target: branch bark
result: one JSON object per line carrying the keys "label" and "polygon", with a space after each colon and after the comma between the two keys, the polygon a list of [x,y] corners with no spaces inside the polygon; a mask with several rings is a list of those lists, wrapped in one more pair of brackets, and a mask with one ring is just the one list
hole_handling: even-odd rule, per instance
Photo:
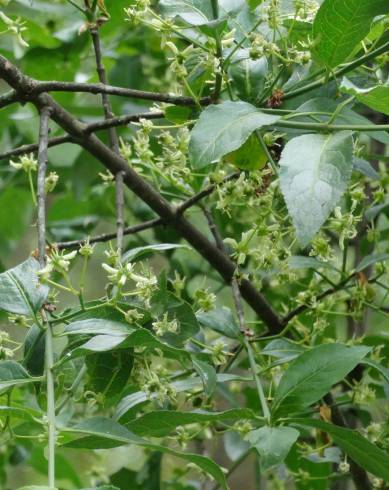
{"label": "branch bark", "polygon": [[[215,190],[216,186],[214,183],[206,187],[182,203],[176,210],[176,214],[182,214],[191,207],[199,203],[204,198],[209,195]],[[123,234],[126,235],[134,234],[164,224],[164,221],[160,218],[157,218],[132,226],[123,229]],[[56,243],[55,245],[59,250],[64,249],[78,248],[86,241],[88,237],[82,238],[84,239]],[[89,243],[93,244],[94,243],[106,242],[115,238],[115,233],[107,233],[92,237],[89,237]],[[240,172],[236,172],[227,176],[223,182],[228,182],[238,177]]]}
{"label": "branch bark", "polygon": [[[102,94],[113,95],[121,97],[152,101],[184,106],[196,106],[198,104],[192,97],[145,91],[119,87],[101,83],[92,84],[72,82],[48,81],[43,81],[33,80],[34,85],[29,94],[35,96],[47,92],[72,92],[77,93]],[[12,91],[0,98],[0,108],[3,107],[1,100],[4,100],[4,106],[18,101],[16,92]],[[205,106],[211,103],[210,97],[204,97],[199,100],[200,104]]]}
{"label": "branch bark", "polygon": [[[124,192],[123,175],[122,171],[118,171],[115,175],[115,189],[116,197],[115,201],[116,213],[116,231],[117,247],[120,253],[123,247],[124,214]],[[104,87],[107,83],[106,73],[102,58],[101,43],[99,33],[98,26],[96,23],[90,30],[94,48],[97,71],[99,80]],[[106,120],[112,119],[114,116],[108,94],[103,92],[101,95],[102,99],[104,115]],[[109,141],[110,147],[115,153],[119,154],[119,143],[117,133],[114,127],[110,127],[108,130]]]}
{"label": "branch bark", "polygon": [[[137,122],[143,119],[157,119],[165,117],[163,111],[156,111],[154,112],[149,112],[115,117],[94,123],[91,123],[85,126],[84,131],[88,134],[114,127],[124,126],[132,122]],[[24,145],[0,154],[0,160],[14,157],[23,154],[37,151],[39,144],[36,143],[32,144]],[[48,139],[48,148],[69,142],[77,144],[79,141],[70,135],[63,135]]]}
{"label": "branch bark", "polygon": [[[229,284],[236,268],[235,264],[222,252],[215,246],[194,226],[183,216],[178,214],[162,196],[131,168],[123,158],[115,153],[92,134],[85,134],[85,125],[76,119],[46,93],[31,97],[28,90],[31,85],[31,80],[22,73],[4,57],[0,55],[0,73],[7,83],[21,94],[23,98],[30,97],[31,102],[39,109],[45,106],[49,106],[52,112],[51,117],[57,124],[78,141],[81,146],[97,159],[115,175],[119,170],[123,172],[125,184],[169,225],[174,227],[209,263],[222,277]],[[276,334],[282,330],[281,320],[265,299],[248,280],[242,280],[239,286],[242,296],[254,310],[268,328],[271,333]]]}

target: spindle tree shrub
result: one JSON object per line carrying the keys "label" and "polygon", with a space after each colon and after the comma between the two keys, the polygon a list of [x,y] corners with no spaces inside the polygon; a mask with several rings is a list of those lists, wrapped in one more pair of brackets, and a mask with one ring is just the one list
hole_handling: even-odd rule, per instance
{"label": "spindle tree shrub", "polygon": [[12,490],[130,489],[175,490],[254,488],[311,490],[385,488],[389,480],[388,396],[389,230],[388,171],[388,0],[159,0],[0,0],[0,154],[1,345],[0,376],[0,487]]}

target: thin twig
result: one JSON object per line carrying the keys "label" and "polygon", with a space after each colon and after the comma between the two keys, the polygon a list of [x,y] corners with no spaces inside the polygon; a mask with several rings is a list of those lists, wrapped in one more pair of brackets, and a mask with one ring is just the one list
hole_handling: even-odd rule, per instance
{"label": "thin twig", "polygon": [[49,107],[43,107],[40,112],[40,128],[39,133],[38,156],[37,194],[38,216],[37,220],[38,226],[38,254],[40,265],[43,268],[45,264],[46,246],[46,201],[45,182],[47,163],[47,151],[48,145],[49,123],[50,113],[51,111]]}
{"label": "thin twig", "polygon": [[[124,214],[124,193],[123,172],[119,170],[115,175],[115,186],[116,226],[116,231],[117,247],[120,253],[123,247]],[[97,70],[100,83],[106,86],[107,82],[106,73],[102,57],[101,42],[97,24],[90,29],[93,43]],[[114,116],[108,94],[103,92],[101,95],[103,104],[104,116],[105,120],[112,119]],[[110,127],[108,131],[110,149],[119,155],[119,143],[117,133],[114,127]]]}
{"label": "thin twig", "polygon": [[[157,218],[133,226],[127,227],[123,229],[123,235],[127,236],[128,235],[134,234],[163,224],[163,220],[161,218]],[[86,242],[87,238],[79,240],[75,240],[64,242],[60,242],[55,244],[56,248],[60,250],[65,249],[70,249],[79,248],[82,244]],[[115,231],[114,233],[107,233],[96,236],[89,238],[89,243],[91,244],[105,242],[115,239],[116,235]]]}
{"label": "thin twig", "polygon": [[[157,119],[165,117],[162,111],[155,112],[150,112],[116,117],[86,125],[84,127],[85,134],[89,134],[113,127],[117,127],[126,125],[132,122],[138,122],[142,119]],[[36,143],[33,144],[23,145],[14,149],[7,151],[0,155],[0,160],[14,157],[23,154],[37,151],[39,145]],[[75,143],[79,143],[79,140],[69,135],[64,135],[48,139],[48,147],[53,147],[61,144],[70,142]]]}
{"label": "thin twig", "polygon": [[202,97],[199,101],[195,101],[192,97],[175,95],[164,93],[151,92],[125,88],[99,83],[93,84],[70,82],[46,81],[35,81],[34,87],[32,92],[36,95],[40,93],[49,92],[73,92],[78,93],[101,94],[113,95],[122,97],[153,101],[185,106],[195,106],[199,103],[204,106],[209,105],[212,100],[208,97]]}

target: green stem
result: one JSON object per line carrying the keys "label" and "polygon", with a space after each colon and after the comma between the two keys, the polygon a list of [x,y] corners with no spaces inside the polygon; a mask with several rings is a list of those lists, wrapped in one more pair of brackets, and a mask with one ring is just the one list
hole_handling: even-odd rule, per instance
{"label": "green stem", "polygon": [[34,184],[31,171],[28,171],[28,176],[31,193],[34,206],[36,207],[37,205],[37,201]]}
{"label": "green stem", "polygon": [[332,115],[327,122],[327,124],[331,124],[337,117],[343,109],[345,107],[354,100],[355,97],[354,96],[350,96],[352,97],[348,98],[338,105]]}
{"label": "green stem", "polygon": [[266,419],[270,421],[270,412],[267,403],[262,385],[259,377],[257,371],[257,365],[255,361],[253,350],[251,345],[247,338],[248,337],[244,337],[244,345],[247,351],[249,360],[250,368],[252,372],[256,386],[262,409],[263,414]]}
{"label": "green stem", "polygon": [[274,160],[260,132],[256,131],[255,133],[262,148],[270,164],[275,175],[278,175],[278,169]]}
{"label": "green stem", "polygon": [[347,241],[344,245],[342,261],[342,275],[345,275],[347,267],[348,246],[348,242]]}
{"label": "green stem", "polygon": [[[219,69],[215,75],[215,84],[213,96],[213,100],[216,102],[219,98],[222,86],[223,76],[222,71],[223,63],[222,59],[223,53],[221,41],[219,32],[216,27],[216,33],[215,37],[216,41],[216,56],[219,61]],[[218,0],[211,0],[211,5],[212,9],[213,17],[216,21],[219,17],[219,9]]]}
{"label": "green stem", "polygon": [[316,123],[300,122],[295,122],[281,119],[272,125],[279,127],[299,129],[307,130],[326,131],[346,130],[355,131],[389,131],[389,124],[377,125],[363,125],[341,124]]}
{"label": "green stem", "polygon": [[285,93],[283,99],[286,100],[297,96],[305,93],[326,84],[329,80],[343,75],[347,73],[360,66],[366,62],[382,54],[386,53],[389,47],[389,41],[378,48],[364,55],[352,62],[346,65],[334,72],[328,76],[321,77],[321,78],[311,83],[292,91]]}
{"label": "green stem", "polygon": [[51,490],[55,488],[55,456],[56,434],[55,396],[55,392],[53,370],[54,363],[53,348],[53,338],[51,325],[47,323],[45,343],[45,361],[47,396],[47,413],[48,435],[48,484]]}

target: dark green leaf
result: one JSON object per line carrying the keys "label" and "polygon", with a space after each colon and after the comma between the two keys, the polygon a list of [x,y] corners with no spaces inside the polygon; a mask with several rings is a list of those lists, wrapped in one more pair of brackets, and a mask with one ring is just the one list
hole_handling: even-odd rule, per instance
{"label": "dark green leaf", "polygon": [[193,358],[192,362],[195,370],[202,380],[203,384],[204,390],[205,395],[209,397],[213,394],[216,387],[217,381],[217,374],[215,368],[209,364],[200,360]]}
{"label": "dark green leaf", "polygon": [[47,286],[43,286],[38,283],[37,272],[40,268],[39,264],[33,257],[12,269],[0,274],[0,308],[8,312],[24,315],[29,315],[34,314],[41,308],[47,297],[49,288]]}
{"label": "dark green leaf", "polygon": [[380,175],[379,174],[372,166],[367,160],[360,158],[354,157],[353,161],[353,165],[354,169],[358,171],[362,174],[369,178],[374,180],[378,180],[380,179]]}
{"label": "dark green leaf", "polygon": [[201,114],[199,119],[192,130],[189,148],[191,163],[195,169],[200,169],[218,160],[225,155],[241,147],[253,131],[261,127],[270,125],[276,122],[280,117],[263,113],[254,106],[245,102],[236,102],[226,101],[218,105],[212,105],[206,108]]}
{"label": "dark green leaf", "polygon": [[318,345],[299,356],[289,367],[283,375],[275,393],[272,410],[278,416],[300,411],[317,401],[329,391],[334,384],[340,381],[367,355],[371,348],[363,346],[355,346],[349,347],[343,344],[333,344]]}
{"label": "dark green leaf", "polygon": [[268,69],[267,59],[265,57],[254,60],[250,58],[248,50],[239,50],[234,56],[234,60],[231,64],[229,71],[229,73],[235,85],[239,97],[243,100],[255,103],[262,97]]}
{"label": "dark green leaf", "polygon": [[389,12],[389,6],[386,0],[348,0],[324,0],[315,18],[313,26],[313,35],[316,42],[315,53],[330,69],[345,61],[352,52],[355,46],[368,34],[373,18],[376,16],[385,14]]}
{"label": "dark green leaf", "polygon": [[104,352],[90,355],[85,358],[89,379],[88,388],[97,393],[102,393],[107,399],[119,394],[125,387],[132,370],[134,359],[132,349],[125,349],[109,352]]}
{"label": "dark green leaf", "polygon": [[380,478],[384,479],[384,481],[389,481],[389,455],[362,436],[355,430],[346,429],[320,420],[312,419],[292,419],[288,422],[290,423],[317,428],[328,433],[339,447],[354,461],[369,472]]}
{"label": "dark green leaf", "polygon": [[37,378],[30,377],[26,370],[24,369],[22,365],[15,361],[8,360],[6,361],[0,361],[0,391],[8,387],[39,381],[42,378],[36,377]]}
{"label": "dark green leaf", "polygon": [[196,316],[201,325],[202,325],[218,332],[230,338],[237,339],[241,335],[240,330],[236,322],[230,309],[225,307],[216,308],[207,312],[200,311],[196,313]]}
{"label": "dark green leaf", "polygon": [[168,435],[178,427],[190,424],[224,421],[233,421],[245,419],[250,419],[254,418],[253,412],[248,409],[233,409],[222,412],[211,412],[202,410],[189,412],[161,410],[149,412],[139,417],[124,424],[129,430],[140,436],[149,437],[164,437]]}
{"label": "dark green leaf", "polygon": [[356,268],[356,272],[360,272],[376,263],[381,262],[386,262],[389,258],[389,253],[383,253],[379,254],[371,254],[364,257],[361,261]]}

